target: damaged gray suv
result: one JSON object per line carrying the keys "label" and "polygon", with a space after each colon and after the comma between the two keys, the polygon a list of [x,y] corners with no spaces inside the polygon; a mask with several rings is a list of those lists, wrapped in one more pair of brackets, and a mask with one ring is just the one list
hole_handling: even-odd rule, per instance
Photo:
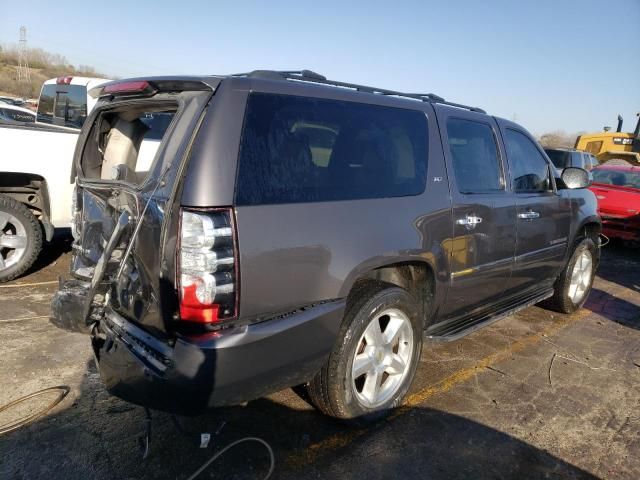
{"label": "damaged gray suv", "polygon": [[[320,411],[340,419],[374,418],[401,403],[413,380],[424,341],[451,341],[539,301],[565,314],[580,308],[589,294],[599,257],[600,220],[586,170],[570,167],[558,173],[532,135],[515,123],[487,115],[483,110],[449,102],[433,94],[411,94],[333,81],[310,71],[286,72],[258,71],[229,76],[147,78],[115,81],[90,92],[100,100],[82,129],[75,155],[74,236],[71,278],[61,283],[52,303],[52,321],[62,328],[89,333],[102,381],[112,394],[142,406],[191,415],[212,407],[237,404],[292,386],[301,386]],[[143,149],[154,149],[153,155],[139,155]],[[150,165],[136,160],[154,156]]]}

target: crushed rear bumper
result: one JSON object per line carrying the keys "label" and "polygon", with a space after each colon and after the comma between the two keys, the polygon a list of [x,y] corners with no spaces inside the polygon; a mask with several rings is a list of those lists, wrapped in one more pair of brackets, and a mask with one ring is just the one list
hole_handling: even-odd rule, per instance
{"label": "crushed rear bumper", "polygon": [[334,301],[295,311],[290,314],[260,323],[201,337],[179,337],[172,346],[158,339],[112,311],[107,311],[103,320],[94,326],[92,333],[92,344],[101,377],[109,392],[127,401],[152,408],[186,415],[197,414],[211,407],[239,404],[309,380],[321,367],[333,347],[343,315],[344,301]]}

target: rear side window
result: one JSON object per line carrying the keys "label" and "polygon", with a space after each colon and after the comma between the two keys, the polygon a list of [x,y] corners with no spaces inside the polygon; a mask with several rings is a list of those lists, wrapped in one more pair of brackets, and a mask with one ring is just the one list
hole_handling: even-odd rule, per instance
{"label": "rear side window", "polygon": [[64,126],[72,128],[81,128],[87,116],[87,91],[85,86],[79,85],[68,85],[48,84],[43,87],[38,107],[37,118],[38,122]]}
{"label": "rear side window", "polygon": [[448,142],[455,174],[455,179],[460,193],[479,193],[503,190],[502,172],[500,166],[496,142],[492,129],[488,124],[457,118],[448,118],[447,127]]}
{"label": "rear side window", "polygon": [[571,166],[570,157],[570,152],[566,151],[558,150],[547,149],[545,151],[552,162],[556,168],[561,169]]}
{"label": "rear side window", "polygon": [[549,165],[532,141],[526,136],[520,132],[510,129],[506,129],[505,134],[505,146],[508,158],[511,165],[512,178],[514,191],[519,192],[544,192],[551,189],[549,170]]}
{"label": "rear side window", "polygon": [[240,151],[236,198],[237,205],[276,204],[407,196],[424,192],[426,177],[427,135],[427,121],[424,112],[323,99],[255,93],[249,96]]}

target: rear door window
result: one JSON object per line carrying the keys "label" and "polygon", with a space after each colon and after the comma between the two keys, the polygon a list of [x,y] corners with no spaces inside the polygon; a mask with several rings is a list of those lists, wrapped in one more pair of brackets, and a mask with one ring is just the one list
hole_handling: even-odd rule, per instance
{"label": "rear door window", "polygon": [[448,118],[447,123],[447,130],[448,142],[455,174],[455,180],[460,193],[482,193],[503,190],[503,177],[495,136],[490,125],[470,120],[455,118]]}
{"label": "rear door window", "polygon": [[311,202],[419,195],[424,191],[426,178],[427,134],[427,120],[424,112],[333,100],[258,93],[250,94],[246,112],[240,152],[236,198],[237,205],[248,205]]}
{"label": "rear door window", "polygon": [[549,165],[543,156],[532,141],[527,136],[520,132],[512,129],[505,129],[505,145],[507,156],[511,166],[511,172],[513,188],[515,192],[544,192],[548,191],[552,188],[550,180],[549,169]]}

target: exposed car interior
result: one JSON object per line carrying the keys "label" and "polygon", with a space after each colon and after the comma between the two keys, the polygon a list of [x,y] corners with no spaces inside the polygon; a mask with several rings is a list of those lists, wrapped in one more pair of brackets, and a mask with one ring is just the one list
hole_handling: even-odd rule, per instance
{"label": "exposed car interior", "polygon": [[115,181],[122,181],[133,184],[139,184],[143,182],[149,171],[160,143],[176,112],[176,108],[159,107],[155,108],[147,106],[140,108],[131,108],[106,111],[99,116],[92,127],[91,135],[96,137],[97,141],[90,143],[83,153],[82,160],[82,172],[85,178]]}

